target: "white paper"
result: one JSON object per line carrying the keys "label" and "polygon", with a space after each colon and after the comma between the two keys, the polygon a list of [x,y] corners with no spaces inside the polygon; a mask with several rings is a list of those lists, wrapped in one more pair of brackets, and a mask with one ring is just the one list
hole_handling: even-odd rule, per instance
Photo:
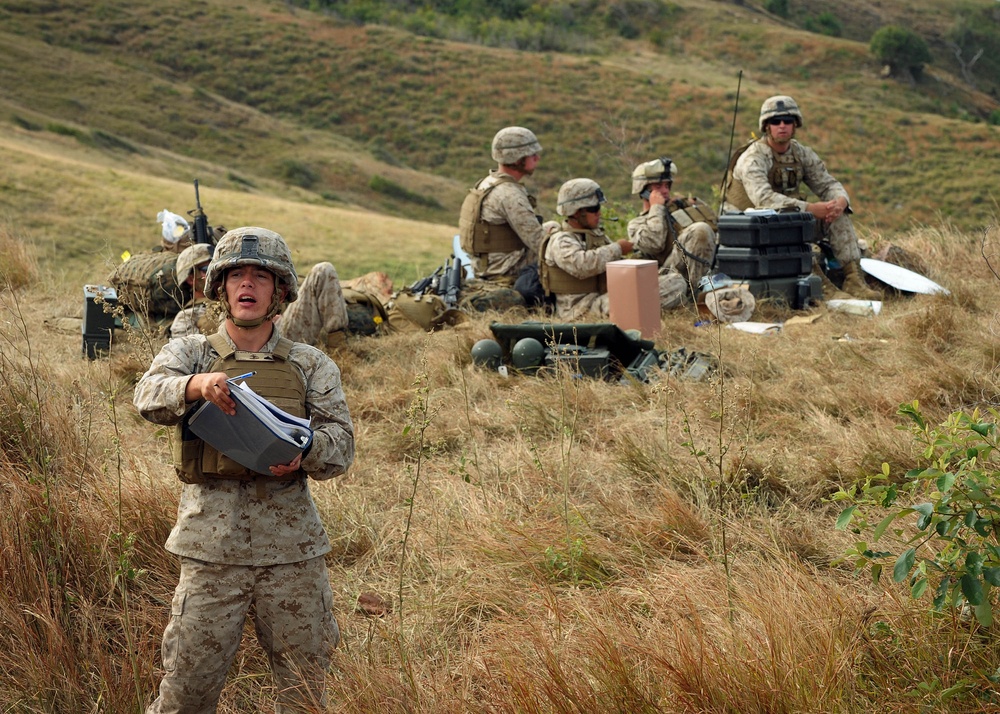
{"label": "white paper", "polygon": [[882,306],[882,301],[850,299],[848,300],[827,300],[826,304],[828,308],[834,311],[863,316],[874,316],[879,314]]}

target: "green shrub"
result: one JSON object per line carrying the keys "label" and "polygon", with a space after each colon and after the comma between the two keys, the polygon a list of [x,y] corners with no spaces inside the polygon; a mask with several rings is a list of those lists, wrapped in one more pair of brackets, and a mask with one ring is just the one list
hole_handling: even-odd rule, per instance
{"label": "green shrub", "polygon": [[13,115],[12,119],[15,124],[28,131],[38,131],[42,130],[42,126],[18,115]]}
{"label": "green shrub", "polygon": [[286,159],[279,165],[279,175],[287,182],[305,189],[310,189],[316,184],[319,179],[317,172],[307,164],[297,159]]}
{"label": "green shrub", "polygon": [[908,29],[890,25],[879,29],[872,37],[869,48],[873,55],[884,65],[889,65],[891,73],[897,76],[904,76],[908,73],[915,78],[919,76],[922,71],[924,64],[931,60],[931,55],[927,44],[919,35]]}
{"label": "green shrub", "polygon": [[116,150],[122,150],[128,153],[140,153],[140,150],[133,144],[121,138],[101,130],[91,130],[91,139],[94,145],[101,148]]}
{"label": "green shrub", "polygon": [[784,18],[787,18],[789,14],[789,7],[788,0],[765,0],[763,8],[771,13]]}
{"label": "green shrub", "polygon": [[839,37],[842,32],[842,27],[841,23],[835,15],[828,11],[824,11],[814,18],[807,18],[803,25],[806,30],[820,34],[833,37]]}
{"label": "green shrub", "polygon": [[436,208],[441,208],[442,206],[436,199],[418,194],[390,180],[380,176],[376,175],[369,180],[369,188],[374,191],[388,196],[420,205]]}
{"label": "green shrub", "polygon": [[[850,503],[837,518],[837,528],[850,530],[861,538],[845,552],[843,560],[853,563],[857,572],[869,569],[875,582],[879,581],[885,564],[892,563],[892,580],[909,584],[911,596],[916,600],[931,592],[933,609],[973,607],[977,620],[986,627],[992,623],[993,586],[1000,586],[1000,457],[997,451],[999,409],[989,408],[987,418],[977,410],[970,414],[955,412],[939,427],[928,426],[916,401],[901,406],[898,413],[912,420],[909,429],[928,466],[909,470],[904,474],[892,474],[888,464],[883,464],[882,472],[834,495],[832,500]],[[876,546],[884,538],[892,543]]]}

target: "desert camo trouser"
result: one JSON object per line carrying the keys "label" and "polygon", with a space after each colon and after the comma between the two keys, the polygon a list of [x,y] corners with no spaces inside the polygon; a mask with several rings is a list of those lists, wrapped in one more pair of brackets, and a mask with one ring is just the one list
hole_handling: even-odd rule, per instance
{"label": "desert camo trouser", "polygon": [[829,224],[821,220],[816,222],[816,227],[821,238],[828,241],[835,257],[843,266],[858,261],[861,255],[857,236],[850,217],[845,213]]}
{"label": "desert camo trouser", "polygon": [[332,592],[323,556],[296,563],[262,567],[214,564],[182,557],[180,578],[172,600],[171,617],[162,639],[163,676],[157,699],[146,709],[146,714],[213,714],[239,646],[247,615],[253,616],[257,639],[267,655],[278,693],[275,711],[279,714],[318,711],[325,705],[325,679],[332,652],[340,637],[332,611]]}
{"label": "desert camo trouser", "polygon": [[282,335],[293,341],[314,345],[320,341],[321,336],[346,329],[348,322],[347,308],[339,278],[334,266],[328,262],[322,262],[315,265],[300,285],[297,300],[287,305],[278,324]]}
{"label": "desert camo trouser", "polygon": [[716,239],[715,233],[707,223],[697,222],[685,228],[679,233],[674,247],[661,267],[658,279],[661,310],[667,310],[682,305],[695,294],[701,278],[710,272],[715,255]]}

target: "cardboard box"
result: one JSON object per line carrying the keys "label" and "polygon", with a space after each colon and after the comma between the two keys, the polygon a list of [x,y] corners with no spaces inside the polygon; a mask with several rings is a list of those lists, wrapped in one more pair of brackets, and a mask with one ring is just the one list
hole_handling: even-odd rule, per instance
{"label": "cardboard box", "polygon": [[658,274],[658,266],[655,260],[627,259],[608,263],[606,267],[610,320],[623,330],[637,329],[643,338],[651,339],[660,332],[661,326]]}

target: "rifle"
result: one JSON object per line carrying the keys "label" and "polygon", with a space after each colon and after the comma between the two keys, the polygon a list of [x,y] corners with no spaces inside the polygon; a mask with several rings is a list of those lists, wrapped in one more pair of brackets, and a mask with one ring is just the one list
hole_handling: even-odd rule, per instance
{"label": "rifle", "polygon": [[409,286],[409,290],[414,296],[419,297],[430,289],[435,292],[438,277],[444,266],[439,266],[433,273],[425,277],[419,279]]}
{"label": "rifle", "polygon": [[188,211],[188,215],[192,216],[193,220],[193,243],[213,244],[208,223],[208,219],[201,205],[199,191],[199,183],[197,179],[194,179],[194,187],[196,202],[196,209]]}
{"label": "rifle", "polygon": [[453,256],[453,260],[451,266],[446,269],[440,287],[439,294],[442,298],[447,308],[451,309],[457,307],[459,293],[461,288],[462,277],[464,270],[460,258]]}

